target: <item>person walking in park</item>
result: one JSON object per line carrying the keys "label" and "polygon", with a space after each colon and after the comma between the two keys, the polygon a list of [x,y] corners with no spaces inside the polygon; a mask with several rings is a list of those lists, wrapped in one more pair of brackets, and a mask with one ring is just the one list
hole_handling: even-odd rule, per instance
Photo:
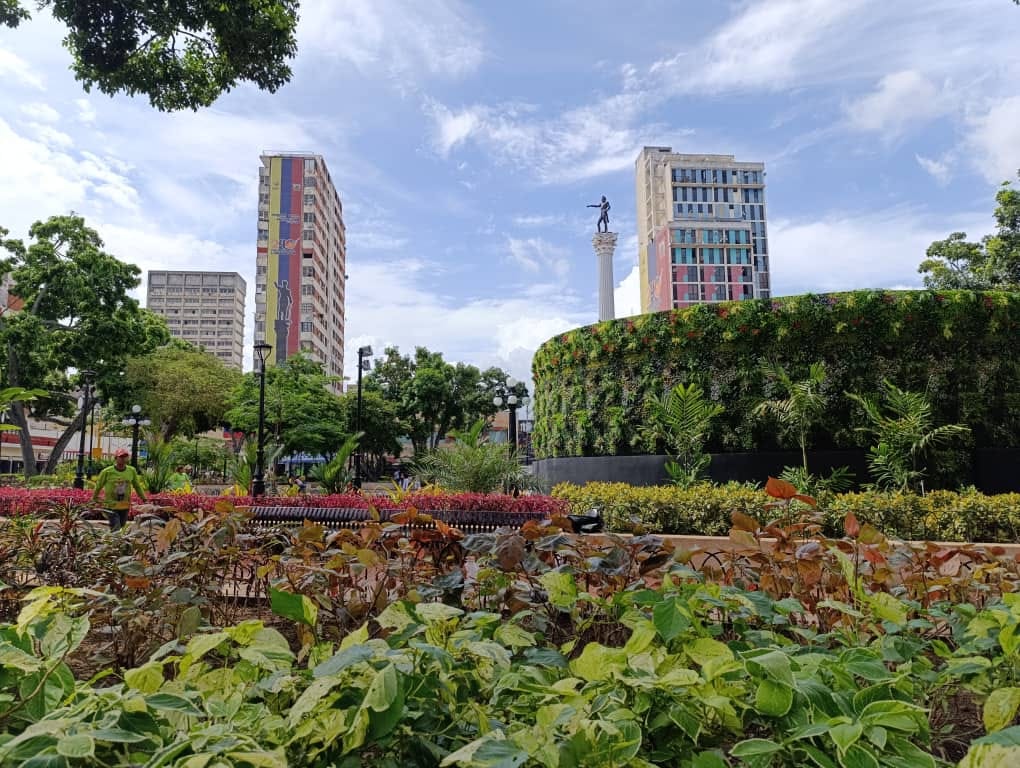
{"label": "person walking in park", "polygon": [[100,495],[103,494],[111,530],[117,530],[126,524],[131,505],[131,494],[132,488],[137,492],[143,503],[147,501],[137,471],[127,463],[130,452],[124,448],[119,448],[114,452],[115,464],[104,468],[97,477],[92,503],[98,503]]}

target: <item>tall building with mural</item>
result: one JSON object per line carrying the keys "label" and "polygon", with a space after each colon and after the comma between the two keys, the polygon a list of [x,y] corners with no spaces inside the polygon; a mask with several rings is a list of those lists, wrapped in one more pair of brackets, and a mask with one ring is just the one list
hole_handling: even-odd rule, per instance
{"label": "tall building with mural", "polygon": [[[343,369],[346,266],[346,242],[341,201],[322,156],[308,153],[268,152],[262,155],[259,177],[258,235],[256,268],[255,321],[255,341],[264,341],[273,347],[268,364],[279,364],[298,352],[321,363],[327,375],[342,377]],[[334,390],[342,390],[339,379]]]}
{"label": "tall building with mural", "polygon": [[771,297],[763,162],[739,162],[731,155],[675,154],[670,147],[644,147],[636,162],[636,199],[642,312],[653,312],[703,303]]}

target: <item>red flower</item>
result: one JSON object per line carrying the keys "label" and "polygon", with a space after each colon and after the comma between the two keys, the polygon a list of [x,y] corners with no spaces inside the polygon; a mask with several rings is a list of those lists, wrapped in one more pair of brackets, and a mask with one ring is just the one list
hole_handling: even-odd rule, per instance
{"label": "red flower", "polygon": [[760,329],[758,328],[753,328],[755,329],[752,329],[751,333],[756,336],[757,335],[760,333]]}
{"label": "red flower", "polygon": [[728,310],[724,308],[720,308],[718,312],[718,316],[723,319],[727,318],[729,316],[729,312]]}
{"label": "red flower", "polygon": [[748,325],[744,324],[740,326],[739,326],[738,330],[741,334],[747,331],[747,326]]}
{"label": "red flower", "polygon": [[687,338],[692,339],[697,337],[698,335],[699,334],[695,331],[689,331],[687,334]]}

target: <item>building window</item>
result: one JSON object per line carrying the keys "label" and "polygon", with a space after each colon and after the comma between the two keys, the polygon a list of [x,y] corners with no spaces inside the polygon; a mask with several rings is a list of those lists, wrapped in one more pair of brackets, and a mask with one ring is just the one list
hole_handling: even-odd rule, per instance
{"label": "building window", "polygon": [[259,265],[258,267],[257,265],[257,270],[256,274],[261,275],[266,274],[267,270],[267,266],[263,265]]}
{"label": "building window", "polygon": [[302,238],[305,240],[310,240],[314,239],[314,230],[310,229],[304,229],[302,233]]}
{"label": "building window", "polygon": [[311,278],[315,276],[314,267],[308,266],[302,266],[302,276]]}
{"label": "building window", "polygon": [[308,332],[312,332],[312,322],[300,322],[300,332],[304,333]]}
{"label": "building window", "polygon": [[304,194],[303,201],[305,205],[313,205],[315,202],[315,198],[314,194]]}
{"label": "building window", "polygon": [[255,321],[255,329],[256,333],[262,334],[265,330],[265,321]]}
{"label": "building window", "polygon": [[315,214],[310,212],[303,214],[303,222],[308,223],[315,223]]}
{"label": "building window", "polygon": [[315,187],[317,183],[316,177],[312,176],[305,176],[303,182],[305,187]]}
{"label": "building window", "polygon": [[314,286],[310,285],[301,285],[301,296],[315,296],[315,290]]}

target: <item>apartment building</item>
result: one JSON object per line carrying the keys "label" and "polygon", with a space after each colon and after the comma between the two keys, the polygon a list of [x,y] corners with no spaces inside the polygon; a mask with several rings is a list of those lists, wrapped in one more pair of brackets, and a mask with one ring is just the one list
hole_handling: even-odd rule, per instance
{"label": "apartment building", "polygon": [[246,281],[236,272],[179,271],[150,271],[148,275],[146,307],[165,318],[172,335],[204,348],[230,366],[242,370],[244,355],[244,330]]}
{"label": "apartment building", "polygon": [[738,161],[731,155],[676,154],[670,147],[644,147],[636,162],[636,193],[642,313],[712,302],[771,297],[770,285],[764,163]]}
{"label": "apartment building", "polygon": [[[264,341],[273,347],[269,364],[276,364],[299,352],[321,363],[327,375],[342,377],[345,321],[346,241],[341,201],[322,156],[308,153],[267,152],[262,155],[259,182],[258,230],[256,273],[255,341]],[[340,391],[339,381],[333,389]]]}

